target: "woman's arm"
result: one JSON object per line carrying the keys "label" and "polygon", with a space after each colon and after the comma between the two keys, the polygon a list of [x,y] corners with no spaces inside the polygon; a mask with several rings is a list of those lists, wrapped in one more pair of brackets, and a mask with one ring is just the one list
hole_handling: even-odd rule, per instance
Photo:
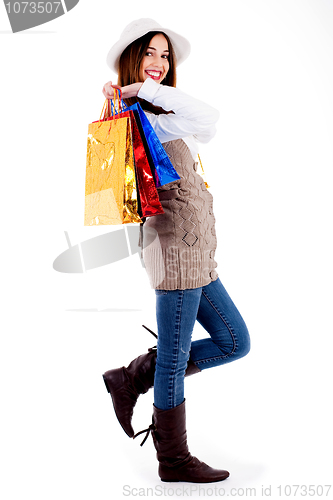
{"label": "woman's arm", "polygon": [[[189,96],[185,93],[174,87],[164,86],[157,83],[150,78],[147,78],[144,83],[135,83],[122,88],[123,98],[138,96],[158,107],[162,107],[166,111],[173,111],[175,114],[159,115],[155,115],[151,113],[146,114],[161,142],[165,142],[190,136],[194,136],[196,140],[204,143],[209,141],[216,133],[215,124],[219,117],[219,111],[199,100]],[[112,83],[108,82],[103,89],[103,93],[107,99],[113,99],[113,94]]]}
{"label": "woman's arm", "polygon": [[193,135],[195,139],[203,143],[207,142],[215,135],[216,131],[215,124],[220,116],[217,110],[203,102],[190,96],[176,88],[158,84],[149,78],[144,83],[141,87],[138,93],[138,97],[150,102],[155,106],[160,107],[167,111],[172,111],[176,114],[160,115],[146,113],[157,135],[162,143],[179,138],[184,138]]}

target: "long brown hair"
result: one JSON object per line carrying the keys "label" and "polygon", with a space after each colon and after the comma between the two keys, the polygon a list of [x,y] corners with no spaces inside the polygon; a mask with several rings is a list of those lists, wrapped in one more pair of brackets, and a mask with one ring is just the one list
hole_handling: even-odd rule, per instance
{"label": "long brown hair", "polygon": [[[118,85],[122,87],[134,83],[141,81],[140,72],[141,63],[145,55],[150,44],[151,39],[156,35],[161,33],[166,39],[168,43],[169,55],[169,70],[162,84],[167,86],[176,87],[176,60],[174,51],[169,37],[164,32],[153,31],[155,32],[149,32],[133,42],[124,50],[120,57],[118,75]],[[152,104],[142,99],[135,97],[124,100],[127,105],[131,105],[138,101],[142,108],[155,114],[167,114],[168,112],[158,107],[153,106]]]}

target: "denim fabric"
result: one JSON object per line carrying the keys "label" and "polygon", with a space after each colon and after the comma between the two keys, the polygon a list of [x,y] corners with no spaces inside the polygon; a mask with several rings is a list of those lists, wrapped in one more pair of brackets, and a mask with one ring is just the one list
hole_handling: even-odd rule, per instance
{"label": "denim fabric", "polygon": [[[250,338],[245,322],[218,277],[218,279],[205,286],[193,289],[177,290],[155,290],[156,296],[156,313],[158,329],[157,358],[154,385],[154,405],[158,408],[163,410],[170,409],[182,403],[184,399],[184,378],[189,356],[201,370],[225,364],[245,356],[250,351]],[[192,331],[196,320],[205,328],[210,337],[191,342]]]}

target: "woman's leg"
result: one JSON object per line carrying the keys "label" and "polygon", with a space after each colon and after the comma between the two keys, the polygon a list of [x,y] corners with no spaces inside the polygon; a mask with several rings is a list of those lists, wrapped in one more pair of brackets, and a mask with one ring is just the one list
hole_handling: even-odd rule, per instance
{"label": "woman's leg", "polygon": [[179,290],[156,290],[156,313],[158,329],[157,356],[154,383],[154,406],[162,410],[172,409],[184,402],[184,376],[188,361],[191,347],[191,337],[198,311],[202,292],[202,288]]}
{"label": "woman's leg", "polygon": [[200,483],[207,483],[225,480],[229,475],[229,471],[214,469],[190,454],[187,443],[184,389],[184,376],[191,346],[191,337],[201,300],[202,288],[195,289],[168,291],[156,291],[158,332],[157,355],[154,388],[154,398],[153,421],[147,430],[146,438],[151,430],[159,464],[159,476],[164,481],[182,481]]}
{"label": "woman's leg", "polygon": [[240,358],[246,355],[250,349],[250,339],[247,327],[243,319],[221,282],[219,278],[218,279],[203,287],[197,317],[198,322],[204,327],[209,334],[210,338],[200,340],[192,342],[191,347],[191,358],[198,367],[202,370],[224,364]]}

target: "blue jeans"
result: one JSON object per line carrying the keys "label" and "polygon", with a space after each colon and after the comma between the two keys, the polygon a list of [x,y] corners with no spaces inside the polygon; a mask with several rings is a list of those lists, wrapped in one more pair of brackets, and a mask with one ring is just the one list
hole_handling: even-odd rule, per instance
{"label": "blue jeans", "polygon": [[[158,330],[157,357],[154,384],[154,405],[158,408],[164,410],[170,409],[182,403],[184,399],[184,378],[189,356],[201,370],[225,364],[245,356],[250,351],[250,339],[247,327],[219,278],[206,286],[194,289],[178,290],[155,290],[156,296],[156,313]],[[211,337],[191,342],[191,337],[196,319],[205,329]]]}

